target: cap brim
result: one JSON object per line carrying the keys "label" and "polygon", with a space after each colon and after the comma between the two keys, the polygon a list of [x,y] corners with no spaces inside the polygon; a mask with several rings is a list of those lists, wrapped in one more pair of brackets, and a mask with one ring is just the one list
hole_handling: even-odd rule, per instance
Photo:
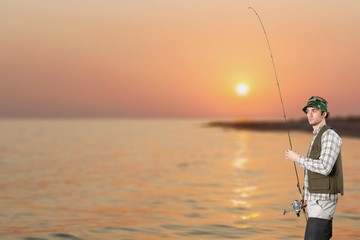
{"label": "cap brim", "polygon": [[[321,111],[325,111],[320,108],[318,106],[316,103],[311,103],[307,104],[304,108],[303,106],[302,111],[306,114],[307,114],[306,110],[308,107],[312,107],[320,109],[323,110]],[[330,112],[326,111],[324,112],[327,112],[327,114],[325,118],[328,118],[330,116]]]}
{"label": "cap brim", "polygon": [[306,109],[309,107],[313,107],[318,108],[318,105],[315,103],[309,103],[304,107],[303,106],[302,111],[305,113],[307,113]]}

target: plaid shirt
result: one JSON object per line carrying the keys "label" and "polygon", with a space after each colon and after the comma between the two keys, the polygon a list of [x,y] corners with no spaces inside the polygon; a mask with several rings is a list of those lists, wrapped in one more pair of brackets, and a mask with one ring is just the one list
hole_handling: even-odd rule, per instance
{"label": "plaid shirt", "polygon": [[[327,129],[329,130],[325,131],[321,138],[321,154],[318,160],[315,160],[308,157],[302,156],[298,157],[298,162],[301,167],[305,168],[304,185],[304,200],[328,200],[332,201],[337,202],[338,198],[337,194],[310,193],[308,189],[308,177],[307,170],[318,173],[324,175],[330,174],[335,163],[341,148],[342,141],[338,134],[332,129]],[[314,136],[311,143],[308,154],[309,155],[311,149],[315,139],[321,128],[321,127],[313,132]]]}

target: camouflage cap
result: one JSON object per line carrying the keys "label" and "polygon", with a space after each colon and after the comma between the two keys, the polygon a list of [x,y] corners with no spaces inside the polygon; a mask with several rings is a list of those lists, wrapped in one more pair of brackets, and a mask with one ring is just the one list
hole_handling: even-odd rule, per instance
{"label": "camouflage cap", "polygon": [[312,96],[308,101],[306,106],[302,108],[303,112],[307,113],[307,107],[312,107],[320,109],[323,111],[327,112],[326,118],[327,118],[331,115],[330,114],[327,109],[327,102],[324,98],[317,96]]}

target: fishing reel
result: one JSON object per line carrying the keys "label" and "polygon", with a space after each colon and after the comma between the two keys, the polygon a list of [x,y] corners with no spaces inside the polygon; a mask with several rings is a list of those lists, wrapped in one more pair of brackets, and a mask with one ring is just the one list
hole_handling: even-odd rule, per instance
{"label": "fishing reel", "polygon": [[300,218],[300,213],[304,208],[306,206],[303,206],[303,201],[298,200],[294,200],[291,205],[291,209],[289,210],[284,210],[283,215],[284,215],[291,212],[295,212],[298,218],[299,216]]}

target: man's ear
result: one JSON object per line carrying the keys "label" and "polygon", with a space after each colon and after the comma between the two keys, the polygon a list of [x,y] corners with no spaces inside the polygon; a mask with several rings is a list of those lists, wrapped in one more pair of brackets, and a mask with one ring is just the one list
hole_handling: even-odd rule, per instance
{"label": "man's ear", "polygon": [[328,113],[325,111],[323,113],[324,118],[326,118]]}

